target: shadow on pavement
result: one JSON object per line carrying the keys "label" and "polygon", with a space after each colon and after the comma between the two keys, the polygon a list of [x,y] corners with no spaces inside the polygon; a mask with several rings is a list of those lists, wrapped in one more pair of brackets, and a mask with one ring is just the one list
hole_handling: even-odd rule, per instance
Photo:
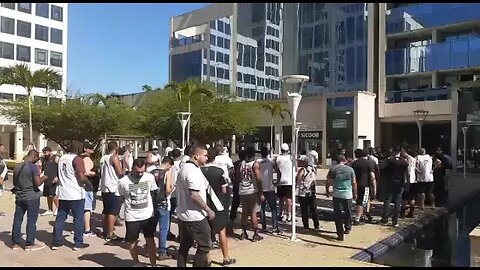
{"label": "shadow on pavement", "polygon": [[[319,245],[334,247],[350,249],[363,251],[368,252],[370,252],[369,251],[362,248],[353,247],[344,245],[329,243],[322,243],[310,240],[301,237],[297,238],[307,243]],[[321,238],[325,237],[325,239],[329,238],[331,238],[327,240],[332,240],[336,238],[332,236],[325,236],[320,235]],[[339,243],[342,243],[338,241],[336,241]]]}
{"label": "shadow on pavement", "polygon": [[[135,264],[133,260],[124,260],[117,257],[116,258],[116,254],[110,253],[95,253],[91,254],[85,254],[78,257],[79,261],[85,261],[85,260],[93,262],[105,267],[133,267]],[[163,265],[159,264],[158,266],[163,266],[168,267],[168,265]]]}

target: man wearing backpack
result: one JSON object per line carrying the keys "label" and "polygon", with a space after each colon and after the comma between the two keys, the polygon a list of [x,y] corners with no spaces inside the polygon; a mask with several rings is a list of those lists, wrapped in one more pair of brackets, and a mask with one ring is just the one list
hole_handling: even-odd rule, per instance
{"label": "man wearing backpack", "polygon": [[309,223],[308,219],[310,211],[314,225],[315,231],[320,229],[318,216],[316,204],[316,195],[315,184],[316,172],[314,167],[309,164],[309,159],[305,156],[301,156],[298,160],[298,164],[300,168],[297,173],[296,178],[296,193],[299,199],[300,206],[303,225],[305,229],[309,229]]}
{"label": "man wearing backpack", "polygon": [[174,162],[172,158],[166,155],[163,159],[158,169],[155,169],[150,172],[154,175],[156,183],[158,188],[155,194],[156,196],[154,206],[155,220],[158,220],[159,228],[159,246],[157,252],[159,261],[169,259],[167,252],[167,237],[169,228],[170,220],[170,213],[168,205],[168,195],[173,191],[172,176],[172,172],[171,168],[174,166]]}

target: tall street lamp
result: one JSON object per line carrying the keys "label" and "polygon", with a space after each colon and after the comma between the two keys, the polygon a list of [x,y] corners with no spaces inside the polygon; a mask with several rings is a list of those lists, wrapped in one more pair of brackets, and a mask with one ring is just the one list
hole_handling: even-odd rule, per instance
{"label": "tall street lamp", "polygon": [[182,146],[183,152],[185,149],[185,131],[186,127],[189,122],[191,113],[189,112],[178,112],[177,115],[179,120],[181,124],[182,130]]}
{"label": "tall street lamp", "polygon": [[292,146],[291,157],[293,165],[292,168],[292,232],[291,239],[292,241],[296,240],[296,209],[295,198],[296,200],[295,191],[296,168],[297,146],[297,124],[296,120],[298,107],[300,103],[302,96],[303,87],[305,82],[309,80],[309,76],[303,75],[287,75],[282,77],[282,81],[286,84],[299,84],[298,92],[292,91],[287,93],[287,100],[289,104],[293,122],[292,127]]}
{"label": "tall street lamp", "polygon": [[418,127],[419,135],[419,140],[418,147],[419,149],[422,148],[422,130],[423,124],[429,113],[429,111],[423,110],[415,110],[413,112],[416,117],[416,122]]}
{"label": "tall street lamp", "polygon": [[466,156],[466,148],[467,132],[471,122],[469,121],[460,121],[459,124],[463,133],[463,177],[465,180],[466,176],[466,169],[467,165]]}

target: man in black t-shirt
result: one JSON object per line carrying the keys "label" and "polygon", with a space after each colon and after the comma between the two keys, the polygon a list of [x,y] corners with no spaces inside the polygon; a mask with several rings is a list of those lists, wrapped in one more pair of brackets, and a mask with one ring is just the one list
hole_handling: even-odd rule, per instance
{"label": "man in black t-shirt", "polygon": [[[56,193],[59,179],[58,178],[58,161],[59,157],[52,154],[52,150],[49,146],[42,148],[43,156],[41,160],[42,164],[42,171],[48,178],[44,183],[43,196],[47,198],[47,202],[48,210],[40,215],[42,216],[55,215],[58,209],[59,201]],[[55,204],[55,212],[53,208],[53,204]]]}
{"label": "man in black t-shirt", "polygon": [[[222,264],[224,266],[235,263],[235,259],[230,258],[229,255],[226,228],[229,218],[229,212],[228,210],[231,203],[231,193],[228,187],[229,183],[227,179],[225,179],[223,169],[217,166],[214,161],[216,156],[218,155],[214,148],[209,148],[208,153],[208,159],[207,164],[200,168],[208,182],[210,186],[215,194],[216,198],[212,198],[207,191],[207,205],[215,211],[215,217],[213,220],[209,220],[212,236],[212,245],[219,244],[216,240],[216,234],[219,233],[220,246],[224,257]],[[213,201],[218,199],[223,207],[223,211],[217,211]]]}
{"label": "man in black t-shirt", "polygon": [[392,224],[394,227],[398,227],[398,218],[400,213],[402,200],[402,195],[404,190],[404,186],[406,181],[407,173],[409,164],[403,151],[398,157],[397,155],[397,151],[393,151],[391,157],[386,160],[386,165],[384,170],[387,175],[386,179],[387,195],[384,201],[382,218],[380,222],[383,224],[387,224],[390,208],[390,202],[394,199],[395,206],[393,215],[392,220]]}
{"label": "man in black t-shirt", "polygon": [[355,219],[352,225],[363,225],[364,223],[359,219],[362,217],[364,208],[368,209],[368,205],[370,202],[370,194],[375,198],[376,191],[375,174],[375,170],[373,161],[369,160],[365,152],[361,149],[356,149],[354,153],[355,153],[356,160],[351,165],[355,172],[357,183],[357,195],[355,211]]}

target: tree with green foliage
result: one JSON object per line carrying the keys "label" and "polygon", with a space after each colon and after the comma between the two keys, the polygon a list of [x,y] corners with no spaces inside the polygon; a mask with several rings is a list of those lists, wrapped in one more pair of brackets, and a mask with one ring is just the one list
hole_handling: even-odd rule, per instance
{"label": "tree with green foliage", "polygon": [[[35,101],[32,103],[32,107],[35,112],[33,115],[33,128],[45,135],[45,137],[57,143],[65,150],[70,146],[71,141],[75,140],[83,142],[88,141],[98,147],[105,133],[116,134],[127,134],[131,135],[138,134],[136,111],[126,105],[123,101],[116,99],[108,99],[102,95],[98,94],[94,94],[75,99],[69,99],[62,103],[52,103],[48,105]],[[2,112],[10,119],[15,121],[20,124],[24,124],[28,122],[29,116],[28,104],[23,101],[13,101],[6,104]]]}
{"label": "tree with green foliage", "polygon": [[13,66],[1,68],[0,71],[0,85],[6,84],[13,85],[18,85],[24,87],[27,92],[28,120],[30,144],[34,142],[33,138],[32,111],[32,89],[35,87],[46,88],[47,93],[51,90],[56,90],[61,89],[61,85],[60,74],[51,68],[43,68],[32,72],[27,64],[22,63]]}
{"label": "tree with green foliage", "polygon": [[177,116],[177,112],[184,111],[190,106],[190,112],[196,116],[190,119],[192,137],[201,142],[209,142],[221,139],[224,139],[233,134],[251,134],[255,129],[255,116],[250,112],[255,109],[252,103],[244,102],[232,102],[225,98],[216,97],[213,93],[211,97],[199,95],[198,98],[191,98],[187,104],[185,104],[185,99],[178,99],[178,90],[169,88],[166,90],[149,93],[144,102],[138,109],[139,117],[141,124],[141,129],[147,134],[153,136],[159,136],[165,139],[176,139],[181,138],[181,127]]}
{"label": "tree with green foliage", "polygon": [[[215,91],[214,84],[209,81],[202,81],[194,79],[190,79],[179,83],[177,82],[171,82],[165,86],[165,90],[171,90],[175,92],[178,100],[182,103],[188,103],[188,108],[187,112],[192,113],[191,108],[192,101],[199,99],[202,101],[206,98],[210,99],[215,96]],[[190,120],[187,127],[187,145],[189,142],[190,135],[192,116],[193,114],[190,115]],[[193,116],[197,118],[197,115]]]}
{"label": "tree with green foliage", "polygon": [[273,150],[273,145],[274,125],[274,118],[278,116],[283,122],[285,119],[285,114],[287,114],[291,117],[292,116],[290,111],[282,106],[282,104],[278,102],[272,102],[270,103],[263,103],[259,104],[260,108],[270,113],[271,117],[271,132],[270,136],[271,142],[270,146]]}

